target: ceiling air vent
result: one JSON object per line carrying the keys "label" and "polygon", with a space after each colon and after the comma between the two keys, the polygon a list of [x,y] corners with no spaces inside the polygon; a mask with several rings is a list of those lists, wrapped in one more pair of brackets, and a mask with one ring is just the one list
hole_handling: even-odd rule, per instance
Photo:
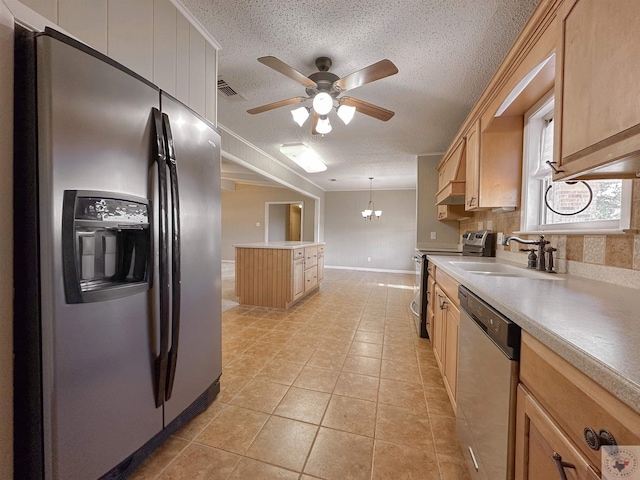
{"label": "ceiling air vent", "polygon": [[240,102],[245,101],[248,99],[238,92],[231,86],[228,83],[228,82],[221,77],[218,77],[217,85],[218,93],[226,99],[231,102]]}

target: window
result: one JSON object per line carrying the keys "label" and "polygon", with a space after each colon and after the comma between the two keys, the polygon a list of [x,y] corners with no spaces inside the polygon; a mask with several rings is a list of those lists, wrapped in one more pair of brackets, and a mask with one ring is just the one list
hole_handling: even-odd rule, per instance
{"label": "window", "polygon": [[568,182],[552,182],[551,169],[547,162],[553,161],[553,147],[554,135],[553,112],[554,100],[551,92],[525,114],[523,182],[523,210],[521,230],[525,232],[553,231],[560,232],[589,232],[618,231],[629,227],[631,202],[631,180],[599,180]]}

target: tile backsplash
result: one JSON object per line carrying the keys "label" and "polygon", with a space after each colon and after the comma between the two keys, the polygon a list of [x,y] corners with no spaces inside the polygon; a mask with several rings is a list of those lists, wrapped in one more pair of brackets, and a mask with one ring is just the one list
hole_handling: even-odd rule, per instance
{"label": "tile backsplash", "polygon": [[[640,234],[627,234],[607,235],[589,234],[587,235],[546,235],[552,246],[557,247],[556,258],[574,262],[635,270],[640,270]],[[478,225],[491,225],[494,232],[503,232],[505,237],[520,229],[520,209],[510,212],[500,212],[482,211],[474,212],[470,218],[460,222],[460,233],[470,230],[482,229]],[[633,180],[633,198],[630,229],[640,229],[640,180]],[[496,249],[519,253],[520,244],[513,242],[507,248],[499,244]],[[535,236],[530,235],[523,237],[534,238]]]}

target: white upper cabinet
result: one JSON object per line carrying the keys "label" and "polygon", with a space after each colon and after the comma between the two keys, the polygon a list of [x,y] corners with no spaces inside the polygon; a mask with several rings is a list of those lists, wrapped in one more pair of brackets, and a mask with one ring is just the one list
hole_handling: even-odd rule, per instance
{"label": "white upper cabinet", "polygon": [[176,97],[176,70],[177,48],[177,20],[178,14],[176,8],[167,0],[154,0],[154,8],[153,12],[154,22],[153,41],[154,39],[153,52],[153,82],[163,90]]}
{"label": "white upper cabinet", "polygon": [[154,45],[153,28],[153,0],[109,0],[108,9],[108,30],[107,34],[108,42],[108,56],[121,63],[150,81],[153,77],[153,49]]}
{"label": "white upper cabinet", "polygon": [[58,23],[65,31],[71,32],[82,41],[89,45],[103,54],[107,54],[107,20],[108,4],[107,0],[95,0],[91,1],[81,0],[58,0]]}

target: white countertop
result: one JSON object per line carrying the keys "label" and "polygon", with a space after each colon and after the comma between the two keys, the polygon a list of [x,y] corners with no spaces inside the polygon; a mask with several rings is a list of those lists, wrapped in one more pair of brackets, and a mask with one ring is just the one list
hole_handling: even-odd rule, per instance
{"label": "white countertop", "polygon": [[434,255],[427,255],[430,261],[520,326],[524,330],[539,340],[636,411],[640,413],[640,290],[589,279],[573,275],[537,272],[537,278],[475,274],[457,266],[455,262],[473,262],[502,263],[522,268],[526,266],[489,258]]}
{"label": "white countertop", "polygon": [[320,245],[324,245],[324,242],[298,241],[275,241],[271,242],[262,242],[242,244],[238,244],[232,245],[236,248],[251,248],[274,249],[292,249],[309,246]]}

